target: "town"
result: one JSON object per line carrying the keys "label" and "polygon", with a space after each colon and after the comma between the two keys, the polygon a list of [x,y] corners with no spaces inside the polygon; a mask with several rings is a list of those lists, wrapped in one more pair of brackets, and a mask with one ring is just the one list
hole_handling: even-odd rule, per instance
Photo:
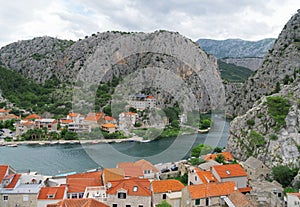
{"label": "town", "polygon": [[133,162],[122,162],[117,164],[115,168],[99,168],[80,173],[73,172],[51,176],[46,176],[30,171],[23,173],[16,172],[11,165],[0,165],[0,180],[1,184],[0,191],[0,206],[6,207],[15,206],[34,207],[63,207],[67,206],[106,207],[145,207],[156,206],[165,207],[172,206],[177,207],[208,206],[237,207],[272,206],[297,206],[300,202],[300,193],[288,193],[284,195],[283,187],[276,181],[266,181],[272,172],[262,162],[253,157],[244,162],[239,162],[232,157],[231,153],[224,150],[218,153],[208,154],[200,156],[205,162],[193,166],[188,159],[173,163],[160,163],[155,165],[144,159]]}

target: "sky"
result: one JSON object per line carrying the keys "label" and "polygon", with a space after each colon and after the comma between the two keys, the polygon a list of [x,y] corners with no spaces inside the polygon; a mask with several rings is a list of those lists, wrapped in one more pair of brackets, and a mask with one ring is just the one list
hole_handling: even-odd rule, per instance
{"label": "sky", "polygon": [[296,0],[84,0],[16,0],[10,1],[4,0],[0,0],[1,5],[0,10],[0,47],[19,40],[31,39],[40,36],[49,36],[64,39],[78,40],[97,32],[114,31],[124,31],[151,32],[162,29],[165,30],[176,31],[189,38],[195,41],[200,38],[219,39],[238,38],[248,40],[259,40],[265,38],[276,38],[286,23],[300,8],[300,1]]}

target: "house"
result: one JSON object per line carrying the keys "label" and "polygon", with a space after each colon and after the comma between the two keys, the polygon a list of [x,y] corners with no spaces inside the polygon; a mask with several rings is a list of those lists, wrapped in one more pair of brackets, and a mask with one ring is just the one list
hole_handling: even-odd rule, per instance
{"label": "house", "polygon": [[47,128],[48,131],[57,131],[57,124],[58,124],[57,120],[53,119],[35,119],[35,127],[38,129]]}
{"label": "house", "polygon": [[198,168],[196,168],[192,167],[188,174],[188,184],[190,185],[203,184],[207,183],[218,182],[218,181],[212,173],[213,172],[207,171],[203,171]]}
{"label": "house", "polygon": [[149,95],[141,94],[135,94],[137,95],[133,95],[129,96],[129,98],[128,102],[130,106],[131,107],[135,108],[139,110],[143,110],[147,108],[152,108],[156,107],[156,100],[153,96]]}
{"label": "house", "polygon": [[251,156],[246,161],[242,163],[243,167],[249,176],[251,180],[259,179],[263,179],[267,178],[271,174],[271,170],[266,166],[264,165],[262,161],[258,160],[258,159]]}
{"label": "house", "polygon": [[182,193],[181,207],[190,207],[211,206],[220,206],[225,204],[224,200],[224,196],[228,196],[231,193],[235,191],[236,187],[236,186],[235,182],[223,182],[221,183],[209,183],[197,185],[190,185],[183,188]]}
{"label": "house", "polygon": [[41,117],[39,115],[35,114],[31,114],[27,116],[23,119],[26,120],[30,120],[34,121],[36,119],[41,119]]}
{"label": "house", "polygon": [[143,176],[144,178],[153,179],[159,178],[160,171],[151,163],[148,161],[144,159],[142,159],[137,161],[133,164],[136,166],[140,166],[143,171],[144,176]]}
{"label": "house", "polygon": [[117,125],[116,125],[112,123],[108,123],[106,124],[102,124],[101,129],[102,127],[102,130],[109,133],[113,133],[117,131]]}
{"label": "house", "polygon": [[211,167],[218,165],[222,165],[223,164],[219,163],[212,159],[211,159],[207,161],[206,162],[199,165],[198,164],[198,168],[204,171],[210,171]]}
{"label": "house", "polygon": [[131,179],[126,179],[114,181],[112,181],[108,184],[107,195],[107,203],[109,206],[116,207],[150,207],[151,205],[151,197],[150,182],[148,179],[130,178]]}
{"label": "house", "polygon": [[133,112],[123,112],[119,114],[119,130],[127,131],[134,126],[138,117],[138,114]]}
{"label": "house", "polygon": [[11,110],[2,108],[1,110],[0,108],[0,117],[3,117],[9,114]]}
{"label": "house", "polygon": [[232,181],[236,183],[236,187],[242,192],[244,193],[249,192],[251,191],[251,187],[248,186],[248,179],[246,171],[238,164],[226,164],[228,165],[213,166],[211,170],[212,173],[217,180],[219,182],[223,182]]}
{"label": "house", "polygon": [[65,199],[61,201],[56,204],[50,204],[46,206],[48,207],[109,207],[109,206],[101,202],[91,198],[82,198],[80,199]]}
{"label": "house", "polygon": [[232,207],[230,206],[239,207],[256,207],[256,205],[250,201],[251,200],[247,198],[246,195],[243,194],[239,191],[234,191],[234,192],[229,194],[228,197],[226,197],[224,198],[225,204],[226,207]]}
{"label": "house", "polygon": [[102,177],[102,171],[97,171],[95,172],[89,172],[81,173],[70,175],[68,175],[66,181],[68,189],[67,193],[67,197],[70,198],[83,198],[85,192],[87,187],[99,186],[103,186]]}
{"label": "house", "polygon": [[62,200],[67,198],[67,187],[65,186],[61,186],[57,187],[42,187],[40,190],[37,200],[37,207],[45,207],[49,204],[55,204]]}
{"label": "house", "polygon": [[107,200],[106,187],[104,186],[94,186],[90,187],[86,187],[86,189],[84,193],[83,198],[93,198],[97,200],[102,202],[106,202]]}
{"label": "house", "polygon": [[97,113],[91,112],[89,113],[88,113],[84,120],[83,119],[84,123],[85,123],[93,128],[99,127],[103,121],[104,117],[104,113],[100,112],[95,112]]}
{"label": "house", "polygon": [[[21,206],[28,207],[37,206],[37,198],[40,190],[43,185],[43,183],[42,182],[22,183],[20,179],[22,175],[13,173],[14,174],[6,174],[2,179],[2,184],[0,190],[0,195],[3,199],[0,199],[0,207]],[[2,174],[5,170],[1,172]]]}
{"label": "house", "polygon": [[165,200],[173,206],[179,206],[181,202],[181,191],[184,187],[184,186],[180,181],[171,179],[169,180],[156,180],[152,181],[151,186],[152,196],[152,200],[153,206],[155,206],[159,204],[164,200]]}
{"label": "house", "polygon": [[30,120],[26,121],[27,120],[22,120],[20,121],[15,124],[16,132],[16,136],[21,136],[21,135],[26,133],[27,131],[31,129],[33,130],[35,126],[35,123],[34,122]]}
{"label": "house", "polygon": [[216,156],[222,155],[224,157],[224,161],[227,163],[230,163],[234,161],[234,158],[230,152],[220,152],[222,153],[211,154],[207,154],[204,159],[207,161],[210,160],[214,160],[218,157]]}
{"label": "house", "polygon": [[287,207],[299,207],[300,205],[300,194],[299,192],[297,193],[287,193]]}
{"label": "house", "polygon": [[110,116],[105,116],[103,120],[102,124],[108,124],[112,123],[113,124],[117,124],[117,123],[116,119]]}
{"label": "house", "polygon": [[67,116],[66,118],[67,120],[71,120],[76,123],[80,123],[84,120],[84,116],[79,113],[70,112]]}
{"label": "house", "polygon": [[135,166],[133,162],[122,162],[117,164],[117,168],[119,168],[123,169],[124,173],[124,175],[125,179],[135,177],[139,178],[143,178],[144,174],[142,169],[141,166]]}
{"label": "house", "polygon": [[17,120],[21,119],[19,118],[21,117],[14,115],[16,114],[7,114],[9,115],[1,116],[0,117],[0,121]]}
{"label": "house", "polygon": [[120,168],[105,168],[103,171],[102,178],[104,186],[108,185],[106,184],[112,181],[120,180],[124,179],[124,170]]}

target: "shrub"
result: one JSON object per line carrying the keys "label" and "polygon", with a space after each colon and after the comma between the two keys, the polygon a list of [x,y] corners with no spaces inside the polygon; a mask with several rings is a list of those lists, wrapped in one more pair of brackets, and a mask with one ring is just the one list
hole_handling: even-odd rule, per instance
{"label": "shrub", "polygon": [[278,140],[278,136],[275,134],[271,134],[269,137],[270,140]]}
{"label": "shrub", "polygon": [[195,166],[200,164],[205,163],[205,160],[201,158],[191,158],[189,162],[191,163],[191,165]]}
{"label": "shrub", "polygon": [[248,121],[246,122],[248,126],[254,126],[255,124],[255,120],[253,119],[248,119],[250,120],[246,120]]}
{"label": "shrub", "polygon": [[193,148],[191,152],[191,157],[197,157],[197,159],[200,155],[204,155],[212,152],[212,148],[208,145],[203,144],[199,144],[199,145]]}
{"label": "shrub", "polygon": [[296,174],[293,170],[288,167],[283,165],[280,165],[273,168],[272,169],[272,173],[275,180],[277,181],[285,187],[289,186],[289,185],[293,179]]}
{"label": "shrub", "polygon": [[257,132],[255,131],[251,131],[249,137],[250,139],[250,143],[253,147],[253,145],[258,146],[262,146],[266,144],[266,142],[263,136]]}

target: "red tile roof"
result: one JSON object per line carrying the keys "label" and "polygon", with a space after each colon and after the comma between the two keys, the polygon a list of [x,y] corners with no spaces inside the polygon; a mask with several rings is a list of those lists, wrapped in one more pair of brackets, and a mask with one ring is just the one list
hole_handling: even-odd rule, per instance
{"label": "red tile roof", "polygon": [[105,185],[107,182],[111,182],[112,181],[124,179],[124,170],[120,168],[105,168],[103,171],[103,181]]}
{"label": "red tile roof", "polygon": [[96,200],[97,199],[87,198],[83,198],[81,199],[64,199],[64,200],[59,202],[56,204],[48,204],[47,207],[109,207],[109,206],[101,202]]}
{"label": "red tile roof", "polygon": [[0,183],[2,183],[2,179],[5,177],[8,172],[9,166],[7,165],[0,165]]}
{"label": "red tile roof", "polygon": [[231,193],[228,197],[233,204],[237,207],[255,207],[255,206],[245,195],[238,191],[233,191],[235,192]]}
{"label": "red tile roof", "polygon": [[247,174],[245,170],[238,164],[230,164],[226,165],[222,165],[216,166],[211,167],[214,168],[217,173],[220,177],[220,178],[224,178],[237,177],[247,176]]}
{"label": "red tile roof", "polygon": [[107,128],[116,128],[116,125],[111,123],[106,123],[108,124],[102,124],[102,127]]}
{"label": "red tile roof", "polygon": [[300,192],[298,193],[287,193],[287,194],[295,196],[299,198],[300,200]]}
{"label": "red tile roof", "polygon": [[136,166],[141,166],[142,170],[152,170],[154,172],[159,172],[159,171],[153,164],[148,161],[144,160],[146,159],[142,159],[137,161],[133,164]]}
{"label": "red tile roof", "polygon": [[192,199],[197,199],[209,197],[216,197],[229,195],[230,193],[234,192],[235,188],[235,182],[225,182],[221,183],[210,183],[197,185],[193,185],[187,186],[187,188],[189,192]]}
{"label": "red tile roof", "polygon": [[184,186],[180,181],[176,180],[175,180],[169,179],[171,180],[156,180],[152,182],[152,188],[154,193],[165,193],[170,191],[172,192],[181,191],[184,187]]}
{"label": "red tile roof", "polygon": [[60,122],[63,123],[67,123],[65,124],[70,123],[75,122],[73,120],[65,119],[61,119]]}
{"label": "red tile roof", "polygon": [[18,183],[19,179],[21,176],[21,174],[15,174],[12,180],[9,185],[4,188],[9,189],[14,189],[15,188],[17,183]]}
{"label": "red tile roof", "polygon": [[68,117],[69,116],[72,117],[76,117],[81,114],[77,113],[69,113]]}
{"label": "red tile roof", "polygon": [[131,178],[129,179],[125,179],[116,181],[112,181],[110,182],[112,186],[112,187],[107,190],[107,194],[115,194],[121,189],[125,190],[127,191],[127,195],[134,196],[151,196],[150,185],[150,181],[147,179]]}
{"label": "red tile roof", "polygon": [[[63,199],[65,194],[66,186],[60,186],[58,187],[43,187],[41,188],[38,196],[38,200],[61,200]],[[49,198],[49,195],[53,195],[53,198]]]}
{"label": "red tile roof", "polygon": [[122,162],[117,164],[117,168],[120,168],[124,170],[124,173],[125,177],[142,177],[144,175],[143,170],[141,167],[142,166],[135,166],[133,162]]}
{"label": "red tile roof", "polygon": [[0,113],[8,113],[12,110],[9,109],[7,110],[3,108],[1,110],[0,108]]}
{"label": "red tile roof", "polygon": [[214,154],[208,154],[205,156],[205,160],[207,161],[211,159],[214,160],[215,160],[218,155],[221,154],[223,155],[226,161],[234,161],[234,158],[230,152],[220,152],[222,153]]}
{"label": "red tile roof", "polygon": [[207,171],[203,171],[199,169],[197,169],[196,172],[198,176],[201,180],[203,183],[218,182],[218,181],[212,173],[213,172]]}
{"label": "red tile roof", "polygon": [[90,112],[86,117],[84,120],[85,121],[94,121],[98,122],[104,115],[104,113],[98,112],[99,113],[94,113]]}
{"label": "red tile roof", "polygon": [[119,162],[121,163],[117,163],[117,168],[131,167],[135,166],[134,165],[134,163],[132,162]]}
{"label": "red tile roof", "polygon": [[253,189],[250,187],[247,187],[243,188],[239,188],[238,190],[242,193],[246,193],[251,191]]}
{"label": "red tile roof", "polygon": [[109,116],[105,116],[104,119],[107,121],[111,121],[116,120],[114,118]]}
{"label": "red tile roof", "polygon": [[85,191],[86,187],[93,186],[101,186],[103,185],[102,176],[102,171],[98,171],[96,172],[89,172],[77,174],[69,175],[67,176],[67,180],[66,180],[68,187],[68,193],[83,192]]}
{"label": "red tile roof", "polygon": [[41,117],[39,115],[35,114],[31,114],[29,115],[24,118],[25,120],[34,119],[41,119]]}

